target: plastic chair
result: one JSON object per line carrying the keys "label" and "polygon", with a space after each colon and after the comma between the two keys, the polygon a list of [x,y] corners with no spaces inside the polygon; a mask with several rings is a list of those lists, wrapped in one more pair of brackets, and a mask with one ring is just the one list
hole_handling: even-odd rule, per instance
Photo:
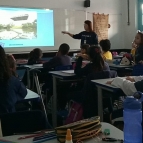
{"label": "plastic chair", "polygon": [[132,76],[139,76],[143,75],[143,65],[142,64],[138,64],[133,67]]}
{"label": "plastic chair", "polygon": [[3,136],[7,136],[14,135],[16,133],[20,133],[33,132],[47,129],[51,129],[51,127],[47,120],[47,118],[46,118],[44,113],[43,112],[39,110],[36,110],[34,111],[18,112],[5,114],[1,114],[0,116],[2,132]]}

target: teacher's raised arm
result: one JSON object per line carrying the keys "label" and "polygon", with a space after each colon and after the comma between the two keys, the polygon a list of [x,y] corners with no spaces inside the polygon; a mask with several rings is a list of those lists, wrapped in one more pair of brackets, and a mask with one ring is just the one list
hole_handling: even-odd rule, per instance
{"label": "teacher's raised arm", "polygon": [[90,46],[93,45],[97,45],[98,43],[98,37],[96,33],[92,30],[92,22],[88,20],[87,19],[84,23],[84,27],[85,31],[83,31],[78,34],[72,34],[66,31],[62,31],[63,34],[66,34],[70,36],[75,39],[80,39],[81,41],[81,45],[85,44],[89,44]]}

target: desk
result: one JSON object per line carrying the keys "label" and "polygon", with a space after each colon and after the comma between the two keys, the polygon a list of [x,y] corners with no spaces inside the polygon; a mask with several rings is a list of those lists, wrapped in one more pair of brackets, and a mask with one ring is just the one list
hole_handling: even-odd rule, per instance
{"label": "desk", "polygon": [[25,98],[23,99],[26,100],[30,100],[38,98],[40,98],[40,96],[36,93],[28,89],[27,88],[27,92],[28,92]]}
{"label": "desk", "polygon": [[69,73],[71,74],[67,73],[65,73],[61,71],[52,71],[48,73],[52,74],[53,78],[53,103],[52,104],[53,106],[52,111],[53,109],[52,114],[53,126],[56,127],[57,125],[57,82],[56,84],[57,79],[61,79],[66,80],[70,79],[71,77],[75,77],[77,76],[73,73],[74,74]]}
{"label": "desk", "polygon": [[[110,129],[110,135],[107,137],[110,137],[118,139],[123,139],[123,132],[110,124],[106,123],[101,123],[102,125],[102,131],[104,131],[104,129]],[[17,138],[24,136],[22,135],[13,135],[15,136],[11,136],[0,138],[3,139],[13,141],[19,143],[32,143],[33,138],[21,140],[17,140]],[[52,139],[54,140],[47,141],[44,143],[59,143],[56,139]],[[93,143],[96,141],[93,139],[88,140],[84,141],[84,143]],[[98,141],[101,143],[106,143],[108,142],[102,141]],[[118,142],[113,142],[116,143],[120,143]]]}
{"label": "desk", "polygon": [[123,55],[117,55],[112,57],[114,58],[112,59],[119,59],[123,58]]}
{"label": "desk", "polygon": [[109,67],[116,70],[120,69],[133,68],[133,66],[131,65],[117,65],[112,63],[108,63]]}
{"label": "desk", "polygon": [[97,88],[98,100],[98,115],[100,116],[100,120],[103,121],[103,112],[102,97],[102,90],[106,90],[112,92],[116,92],[120,90],[121,90],[121,89],[111,85],[107,84],[106,85],[107,81],[110,81],[114,78],[109,78],[107,79],[102,79],[96,80],[92,80],[90,81],[94,82]]}
{"label": "desk", "polygon": [[28,85],[27,85],[30,90],[30,72],[31,70],[42,69],[43,68],[43,64],[36,64],[34,65],[25,65],[23,66],[27,68],[27,81]]}

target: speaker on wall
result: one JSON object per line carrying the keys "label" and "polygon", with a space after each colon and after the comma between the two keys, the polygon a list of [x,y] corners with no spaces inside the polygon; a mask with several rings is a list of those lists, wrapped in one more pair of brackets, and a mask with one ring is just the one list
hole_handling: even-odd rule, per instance
{"label": "speaker on wall", "polygon": [[90,7],[90,0],[85,0],[84,3],[84,7]]}

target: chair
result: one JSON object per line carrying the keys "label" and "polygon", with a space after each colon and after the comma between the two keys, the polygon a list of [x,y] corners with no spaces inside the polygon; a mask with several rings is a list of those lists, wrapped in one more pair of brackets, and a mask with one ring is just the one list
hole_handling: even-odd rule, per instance
{"label": "chair", "polygon": [[132,73],[132,76],[139,76],[143,75],[143,65],[141,64],[136,64],[138,65],[134,65]]}
{"label": "chair", "polygon": [[0,114],[1,125],[2,131],[3,136],[7,136],[14,135],[16,133],[33,132],[47,129],[51,129],[51,127],[48,122],[46,116],[45,118],[45,114],[42,111],[38,110],[33,111],[19,112],[4,114]]}
{"label": "chair", "polygon": [[97,95],[97,91],[95,85],[91,80],[100,79],[110,78],[110,71],[100,71],[102,72],[93,73],[89,74],[86,78],[83,90],[82,91],[84,98],[83,104],[84,118],[89,118],[95,116],[99,115],[98,114],[98,105],[97,101],[98,101]]}
{"label": "chair", "polygon": [[[98,101],[97,95],[97,91],[95,85],[91,80],[99,79],[112,78],[116,77],[117,76],[117,72],[115,71],[100,71],[102,72],[93,73],[88,75],[86,78],[83,90],[84,96],[84,101],[83,105],[84,111],[84,117],[86,118],[90,118],[90,117],[98,115],[98,105],[97,101]],[[108,96],[108,99],[111,100],[110,98],[112,98]]]}

